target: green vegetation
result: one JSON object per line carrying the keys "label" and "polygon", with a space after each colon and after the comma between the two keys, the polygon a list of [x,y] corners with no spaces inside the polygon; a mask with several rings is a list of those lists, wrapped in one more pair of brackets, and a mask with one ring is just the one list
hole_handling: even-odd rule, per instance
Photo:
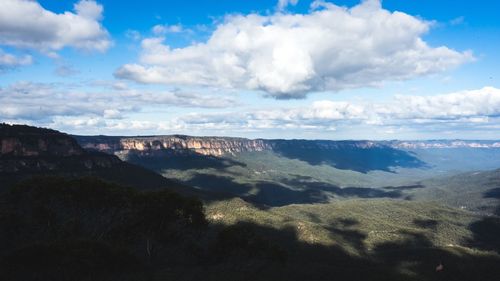
{"label": "green vegetation", "polygon": [[[291,205],[263,210],[239,199],[233,199],[207,204],[207,217],[212,220],[229,224],[234,224],[241,220],[278,228],[295,227],[297,231],[299,239],[309,243],[318,243],[326,245],[337,245],[344,248],[353,254],[363,254],[375,248],[377,244],[392,241],[406,240],[409,234],[417,234],[423,236],[435,246],[446,247],[459,247],[472,237],[472,232],[466,227],[480,218],[467,212],[430,203],[395,200],[377,199],[362,200],[360,199],[346,200],[328,204],[311,204]],[[354,241],[357,237],[359,241]]]}
{"label": "green vegetation", "polygon": [[[338,280],[384,280],[475,280],[475,274],[479,274],[485,280],[495,280],[500,272],[496,272],[494,264],[499,262],[500,256],[490,250],[498,250],[499,221],[491,218],[485,221],[482,217],[462,210],[446,207],[430,202],[421,202],[381,199],[359,199],[345,200],[327,204],[303,204],[265,209],[260,209],[240,199],[234,199],[207,204],[207,218],[213,223],[228,225],[237,225],[244,221],[259,226],[261,231],[268,237],[274,237],[274,243],[288,250],[287,265],[294,264],[312,276],[317,276],[295,280],[322,280],[315,270],[322,272],[329,264],[333,267],[342,265],[345,269],[339,274]],[[446,272],[442,274],[436,273],[433,268],[441,263],[445,264]],[[283,273],[292,276],[302,276],[289,267]],[[339,269],[329,269],[324,272],[332,273]],[[279,234],[268,230],[278,228]],[[387,276],[377,276],[381,272]]]}
{"label": "green vegetation", "polygon": [[220,158],[208,156],[194,155],[151,155],[143,156],[132,153],[125,155],[120,155],[122,159],[158,172],[167,178],[173,179],[190,186],[213,192],[224,193],[230,196],[243,198],[248,201],[271,206],[282,206],[290,204],[326,203],[351,198],[399,198],[403,199],[408,196],[406,189],[419,185],[417,180],[408,180],[408,178],[419,178],[416,172],[404,171],[397,173],[381,171],[371,171],[367,173],[338,169],[326,164],[320,165],[312,165],[304,161],[283,157],[273,152],[265,151],[263,152],[249,152]]}
{"label": "green vegetation", "polygon": [[[367,170],[360,172],[337,168],[331,163],[318,162],[292,151],[288,156],[268,151],[245,153],[221,158],[188,153],[173,154],[164,151],[154,155],[133,154],[121,155],[142,168],[119,160],[114,156],[90,152],[74,155],[56,149],[56,154],[37,155],[37,144],[33,141],[27,144],[33,153],[25,156],[23,142],[16,143],[14,152],[0,156],[0,277],[6,281],[65,280],[77,281],[104,280],[157,281],[170,280],[429,280],[498,280],[500,259],[500,206],[499,171],[465,173],[424,179],[434,172],[425,169]],[[37,131],[28,127],[26,133],[35,140]],[[46,131],[54,136],[54,143],[58,143],[58,132]],[[34,175],[55,175],[59,177],[37,177],[25,180]],[[388,164],[382,160],[363,167]],[[435,267],[441,264],[445,269],[436,273]],[[169,180],[146,168],[175,179]],[[356,169],[361,169],[360,162],[355,162]]]}
{"label": "green vegetation", "polygon": [[494,214],[499,203],[500,195],[499,189],[500,185],[500,170],[493,171],[471,172],[450,176],[434,178],[422,181],[425,188],[410,191],[412,199],[420,201],[431,201],[466,210],[481,214],[489,215]]}
{"label": "green vegetation", "polygon": [[[204,280],[275,280],[280,277],[290,280],[427,280],[469,280],[478,274],[483,274],[483,280],[493,280],[500,273],[494,265],[500,261],[499,254],[478,249],[497,250],[497,245],[481,230],[490,229],[499,222],[485,222],[470,213],[433,204],[389,199],[344,200],[328,204],[307,204],[270,208],[259,208],[240,199],[207,202],[206,211],[199,200],[186,198],[167,190],[153,191],[140,191],[90,178],[74,179],[52,178],[37,178],[18,184],[0,197],[0,268],[3,280]],[[446,267],[446,271],[437,274],[434,269],[441,261]]]}
{"label": "green vegetation", "polygon": [[[189,249],[195,248],[197,238],[207,225],[201,202],[195,199],[186,198],[167,190],[148,192],[142,192],[90,178],[74,179],[50,178],[34,178],[34,179],[20,183],[3,196],[0,212],[0,236],[2,263],[2,268],[11,280],[63,280],[66,274],[77,274],[83,280],[87,280],[86,274],[95,274],[101,280],[108,275],[130,270],[138,270],[142,264],[164,261],[169,257],[166,253],[175,252],[181,253]],[[185,255],[177,254],[173,258],[182,259]],[[68,265],[60,272],[60,263]],[[126,266],[134,263],[133,267]]]}

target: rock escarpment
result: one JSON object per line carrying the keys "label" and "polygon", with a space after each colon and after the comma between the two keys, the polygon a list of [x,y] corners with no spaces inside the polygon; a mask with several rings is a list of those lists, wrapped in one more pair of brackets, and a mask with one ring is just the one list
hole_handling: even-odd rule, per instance
{"label": "rock escarpment", "polygon": [[231,156],[244,152],[253,152],[270,151],[286,158],[295,159],[306,162],[312,165],[329,165],[341,169],[353,170],[365,173],[372,170],[380,170],[389,171],[394,167],[422,167],[424,163],[407,152],[393,148],[385,142],[371,141],[341,141],[319,140],[274,140],[219,137],[197,137],[173,135],[171,136],[127,137],[117,137],[95,136],[76,137],[79,142],[85,149],[101,151],[119,156],[123,160],[127,161],[157,170],[175,168],[175,165],[167,165],[164,163],[177,159],[181,162],[189,161],[185,156],[191,155],[193,160],[200,156],[211,157]]}
{"label": "rock escarpment", "polygon": [[158,151],[168,151],[174,154],[191,153],[195,153],[207,156],[213,156],[234,155],[238,153],[245,152],[274,151],[279,152],[285,149],[318,150],[330,151],[335,150],[358,149],[370,149],[386,147],[390,146],[390,143],[371,141],[341,141],[319,140],[305,140],[253,139],[226,137],[201,137],[178,135],[168,135],[164,136],[146,136],[130,137],[108,136],[75,136],[79,143],[84,149],[94,151],[100,151],[112,154],[121,154],[130,152],[153,155]]}
{"label": "rock escarpment", "polygon": [[192,152],[203,155],[210,156],[221,156],[227,154],[234,154],[244,152],[263,151],[272,149],[272,145],[267,141],[259,139],[254,140],[241,138],[198,137],[173,135],[171,136],[137,137],[103,137],[105,136],[88,137],[78,136],[76,137],[83,148],[90,150],[95,150],[110,153],[114,153],[126,151],[131,151],[149,153],[153,153],[157,151],[169,150],[173,153],[187,153]]}

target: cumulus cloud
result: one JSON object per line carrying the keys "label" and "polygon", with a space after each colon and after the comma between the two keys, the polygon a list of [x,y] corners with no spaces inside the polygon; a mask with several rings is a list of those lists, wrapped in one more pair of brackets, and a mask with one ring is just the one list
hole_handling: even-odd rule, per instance
{"label": "cumulus cloud", "polygon": [[108,32],[101,24],[103,9],[102,5],[90,0],[82,0],[75,4],[73,12],[69,11],[58,14],[43,8],[38,2],[29,0],[2,0],[0,4],[0,44],[17,47],[35,49],[51,55],[55,55],[54,51],[59,50],[67,46],[85,50],[106,51],[111,45]]}
{"label": "cumulus cloud", "polygon": [[21,66],[29,65],[33,63],[33,59],[32,56],[28,55],[18,56],[8,53],[4,52],[1,48],[0,50],[0,71]]}
{"label": "cumulus cloud", "polygon": [[101,20],[102,18],[103,9],[102,5],[96,3],[95,1],[84,0],[79,2],[74,5],[74,9],[77,15],[82,16],[82,17],[97,20]]}
{"label": "cumulus cloud", "polygon": [[421,37],[430,30],[431,22],[400,12],[391,12],[382,8],[379,0],[366,0],[350,9],[319,1],[314,2],[308,14],[289,14],[278,12],[269,16],[256,14],[228,16],[213,32],[207,42],[194,44],[181,48],[173,48],[166,44],[162,36],[144,39],[141,44],[142,54],[139,63],[126,64],[116,70],[115,77],[128,79],[141,83],[212,86],[222,88],[258,90],[277,98],[301,98],[313,91],[338,91],[344,89],[377,86],[385,81],[404,80],[445,71],[474,59],[471,51],[460,52],[444,46],[431,47]]}

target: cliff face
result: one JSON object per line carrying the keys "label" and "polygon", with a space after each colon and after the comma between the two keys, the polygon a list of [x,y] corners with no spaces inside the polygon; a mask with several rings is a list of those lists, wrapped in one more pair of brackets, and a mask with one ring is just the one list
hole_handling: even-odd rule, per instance
{"label": "cliff face", "polygon": [[3,124],[0,124],[0,157],[25,157],[48,156],[57,156],[61,157],[81,155],[85,152],[84,151],[73,138],[65,134],[53,130],[43,129],[34,130],[33,127],[23,126],[11,126]]}
{"label": "cliff face", "polygon": [[109,153],[114,153],[122,151],[149,152],[164,150],[169,150],[175,153],[179,153],[194,152],[198,154],[214,156],[221,156],[225,154],[233,154],[250,151],[262,151],[272,149],[272,145],[263,140],[255,140],[236,138],[195,137],[179,136],[160,136],[156,137],[122,137],[124,138],[112,137],[108,138],[102,137],[76,137],[84,149],[103,151]]}
{"label": "cliff face", "polygon": [[32,173],[50,171],[66,171],[93,170],[99,168],[109,168],[121,161],[118,158],[100,153],[91,153],[87,152],[80,146],[76,140],[69,135],[52,130],[19,125],[12,125],[0,124],[0,173]]}

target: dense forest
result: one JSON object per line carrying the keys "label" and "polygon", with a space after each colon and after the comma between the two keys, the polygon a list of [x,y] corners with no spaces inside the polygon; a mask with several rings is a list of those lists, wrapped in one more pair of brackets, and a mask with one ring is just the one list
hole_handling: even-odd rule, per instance
{"label": "dense forest", "polygon": [[[476,255],[472,252],[459,249],[448,251],[432,247],[431,242],[422,236],[412,235],[402,244],[388,242],[378,245],[375,251],[361,255],[353,255],[338,247],[307,243],[298,239],[296,232],[292,227],[277,229],[243,221],[230,225],[210,222],[205,216],[202,202],[197,199],[184,197],[166,189],[157,191],[140,191],[105,182],[94,178],[67,179],[56,177],[40,177],[24,181],[9,189],[1,199],[0,212],[0,265],[3,280],[250,280],[276,280],[284,277],[288,280],[347,280],[472,280],[478,276],[485,280],[493,280],[500,272],[495,264],[500,262],[499,256],[486,254]],[[350,243],[361,243],[363,235],[354,231],[343,233],[349,237]],[[413,277],[397,270],[403,264],[410,270],[417,270],[420,275]],[[447,271],[435,272],[433,267],[442,260],[446,261]],[[339,223],[345,225],[357,223],[347,220]]]}

